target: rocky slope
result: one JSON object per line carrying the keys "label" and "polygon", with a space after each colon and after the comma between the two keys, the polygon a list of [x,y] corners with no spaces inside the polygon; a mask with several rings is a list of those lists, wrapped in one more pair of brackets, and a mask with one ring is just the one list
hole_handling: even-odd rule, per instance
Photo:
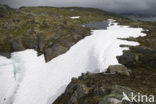
{"label": "rocky slope", "polygon": [[[131,49],[128,51],[124,51],[124,53],[122,56],[118,56],[117,58],[119,62],[127,67],[125,69],[129,68],[131,73],[130,76],[125,76],[125,72],[127,73],[125,70],[123,74],[118,73],[114,74],[106,74],[102,73],[96,74],[84,74],[80,77],[77,79],[72,80],[72,81],[68,86],[64,94],[63,94],[56,100],[54,104],[118,104],[145,104],[145,102],[141,103],[142,102],[128,102],[122,101],[121,96],[123,97],[122,91],[123,92],[127,92],[125,93],[130,94],[130,92],[134,92],[138,93],[139,92],[142,94],[152,95],[156,96],[156,82],[155,84],[156,76],[156,66],[155,68],[156,62],[156,56],[155,58],[156,52],[156,31],[155,22],[148,22],[138,21],[136,22],[126,19],[115,18],[122,25],[128,25],[134,27],[141,27],[145,29],[145,30],[148,29],[148,31],[143,31],[148,35],[145,37],[141,37],[134,39],[136,38],[131,37],[124,40],[132,41],[136,41],[140,43],[140,46],[135,47],[129,46],[121,45],[121,47],[128,47]],[[115,66],[114,66],[115,70],[119,68]],[[122,69],[121,66],[119,69]],[[156,103],[151,103],[154,104]]]}
{"label": "rocky slope", "polygon": [[[77,79],[73,78],[72,82],[68,86],[64,94],[61,95],[53,104],[115,104],[110,102],[112,100],[121,104],[132,104],[128,102],[121,101],[121,96],[123,91],[127,93],[132,92],[130,91],[139,92],[145,94],[152,94],[156,96],[156,58],[156,22],[152,22],[134,21],[117,16],[97,9],[85,8],[63,8],[41,7],[25,7],[18,9],[13,9],[6,6],[0,5],[0,53],[4,55],[8,54],[15,51],[19,51],[27,49],[33,49],[37,50],[39,55],[44,53],[46,61],[48,61],[57,56],[67,51],[71,46],[84,37],[90,34],[90,28],[82,28],[81,24],[98,21],[103,21],[111,18],[116,20],[122,25],[128,25],[134,27],[141,27],[150,31],[145,31],[148,35],[145,37],[140,37],[136,39],[132,37],[125,40],[132,41],[136,41],[140,43],[140,46],[135,47],[122,45],[122,47],[128,47],[131,49],[129,51],[125,51],[123,55],[117,57],[117,58],[121,64],[126,66],[110,66],[107,73],[102,73],[94,74],[88,73],[83,75]],[[80,16],[80,19],[71,19],[70,16]],[[112,74],[107,74],[111,72]]]}
{"label": "rocky slope", "polygon": [[[148,94],[145,92],[148,92],[150,90],[148,85],[146,84],[149,82],[145,82],[149,79],[145,80],[138,78],[142,75],[135,72],[132,72],[132,70],[126,68],[125,66],[121,65],[114,65],[116,66],[111,66],[109,67],[107,72],[105,73],[91,74],[93,73],[81,74],[83,75],[78,78],[79,79],[73,78],[71,82],[66,89],[66,91],[53,103],[56,104],[156,104],[154,103],[148,103],[144,100],[143,102],[138,102],[137,97],[136,99],[136,103],[135,101],[133,102],[125,100],[123,100],[123,91],[128,96],[130,100],[132,92],[137,95],[138,93],[139,92],[143,94]],[[155,94],[155,92],[151,92],[150,94]],[[138,83],[139,81],[140,80],[142,81],[142,83]],[[149,87],[153,88],[155,85]]]}
{"label": "rocky slope", "polygon": [[[3,53],[10,53],[14,51],[20,51],[26,49],[34,49],[38,51],[39,55],[44,53],[46,61],[50,61],[53,58],[67,51],[71,46],[84,37],[88,35],[90,35],[90,29],[88,28],[84,28],[80,25],[86,23],[93,21],[99,21],[108,19],[110,16],[110,14],[96,9],[71,8],[63,8],[41,7],[23,7],[19,9],[14,9],[7,7],[9,6],[4,6],[0,5],[0,52]],[[77,19],[72,19],[69,17],[74,16],[75,16],[77,15],[81,16],[81,18],[76,20]],[[99,15],[95,16],[94,15],[95,13]]]}

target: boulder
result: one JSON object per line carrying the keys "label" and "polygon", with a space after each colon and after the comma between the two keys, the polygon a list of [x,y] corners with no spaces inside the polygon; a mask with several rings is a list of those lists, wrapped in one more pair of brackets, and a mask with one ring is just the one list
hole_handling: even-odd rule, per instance
{"label": "boulder", "polygon": [[117,58],[120,64],[122,64],[126,66],[131,66],[135,65],[138,59],[138,56],[135,54],[129,51],[124,51],[122,56],[117,56]]}
{"label": "boulder", "polygon": [[20,38],[16,39],[14,39],[11,44],[11,46],[14,52],[15,51],[21,51],[25,49],[22,43]]}
{"label": "boulder", "polygon": [[52,46],[46,49],[45,48],[44,54],[46,62],[50,61],[50,60],[59,55],[62,54],[68,50],[68,48],[58,44],[53,44]]}
{"label": "boulder", "polygon": [[118,85],[115,85],[111,87],[111,93],[103,97],[101,101],[100,100],[98,104],[139,104],[137,103],[136,103],[121,99],[125,96],[123,96],[123,92],[129,97],[131,92],[135,92],[134,93],[136,92],[131,89],[127,87]]}
{"label": "boulder", "polygon": [[[74,84],[76,85],[70,87],[68,88],[73,88],[76,90],[71,89],[71,91],[69,90],[70,91],[66,91],[66,95],[72,94],[68,102],[68,104],[78,104],[78,100],[81,98],[85,97],[89,92],[88,86],[87,88],[85,85],[81,84]],[[71,93],[72,92],[74,93]]]}
{"label": "boulder", "polygon": [[115,73],[116,75],[116,73],[121,75],[130,76],[131,70],[130,70],[126,67],[123,65],[110,65],[107,70],[107,73]]}

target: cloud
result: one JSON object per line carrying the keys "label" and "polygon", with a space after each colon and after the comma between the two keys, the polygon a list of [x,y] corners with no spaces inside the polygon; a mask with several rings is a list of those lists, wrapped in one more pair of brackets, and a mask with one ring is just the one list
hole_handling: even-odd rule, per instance
{"label": "cloud", "polygon": [[7,4],[12,7],[17,8],[21,7],[22,6],[53,6],[57,7],[66,6],[73,6],[90,7],[99,8],[105,10],[120,13],[130,12],[133,13],[141,13],[152,14],[156,14],[156,0],[0,0],[0,3]]}

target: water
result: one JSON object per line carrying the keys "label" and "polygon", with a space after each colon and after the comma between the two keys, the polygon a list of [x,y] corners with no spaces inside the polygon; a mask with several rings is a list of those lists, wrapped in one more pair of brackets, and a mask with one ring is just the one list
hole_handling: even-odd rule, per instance
{"label": "water", "polygon": [[143,21],[147,21],[156,22],[156,16],[154,15],[139,15],[135,14],[137,15],[133,14],[121,14],[121,16],[131,19],[135,21],[139,21],[137,20]]}
{"label": "water", "polygon": [[86,24],[82,24],[83,27],[87,27],[97,29],[107,29],[108,26],[108,22],[103,21],[101,22],[93,22]]}

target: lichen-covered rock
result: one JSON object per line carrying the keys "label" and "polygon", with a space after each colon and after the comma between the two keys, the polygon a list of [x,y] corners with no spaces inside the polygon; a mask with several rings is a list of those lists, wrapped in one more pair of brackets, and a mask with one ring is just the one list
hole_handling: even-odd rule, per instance
{"label": "lichen-covered rock", "polygon": [[[74,78],[71,83],[70,83],[66,89],[65,93],[60,96],[53,104],[145,104],[147,103],[130,102],[130,100],[128,99],[129,100],[122,99],[126,96],[124,95],[125,93],[129,99],[131,96],[131,93],[137,94],[138,93],[134,90],[133,90],[127,86],[120,85],[116,84],[113,84],[103,83],[103,80],[108,80],[108,79],[110,76],[110,79],[112,75],[109,75],[109,77],[106,78],[101,78],[101,76],[100,74],[97,75],[93,74],[89,74],[91,75],[86,74],[85,76],[86,76],[87,76],[85,80],[82,78],[81,77],[84,77],[84,75],[81,76],[77,79]],[[98,80],[98,79],[94,82],[95,76],[98,77],[102,80]],[[95,84],[90,84],[88,83],[92,82]],[[108,76],[104,74],[103,74],[102,75],[104,76]]]}
{"label": "lichen-covered rock", "polygon": [[110,65],[107,70],[107,73],[116,73],[121,75],[130,76],[131,70],[126,67],[123,65]]}
{"label": "lichen-covered rock", "polygon": [[[75,87],[67,87],[66,92],[65,90],[65,94],[64,94],[55,101],[54,104],[140,104],[138,103],[134,103],[127,101],[122,100],[123,96],[123,92],[127,94],[131,94],[129,93],[134,92],[134,93],[136,92],[127,87],[123,86],[115,85],[109,88],[105,88],[108,87],[104,85],[100,87],[88,87],[80,83],[77,83]],[[73,86],[72,84],[69,85]],[[64,101],[61,101],[62,100]]]}
{"label": "lichen-covered rock", "polygon": [[85,97],[89,92],[89,89],[84,85],[77,85],[79,86],[74,86],[76,87],[74,92],[69,100],[68,104],[78,104],[78,99]]}

